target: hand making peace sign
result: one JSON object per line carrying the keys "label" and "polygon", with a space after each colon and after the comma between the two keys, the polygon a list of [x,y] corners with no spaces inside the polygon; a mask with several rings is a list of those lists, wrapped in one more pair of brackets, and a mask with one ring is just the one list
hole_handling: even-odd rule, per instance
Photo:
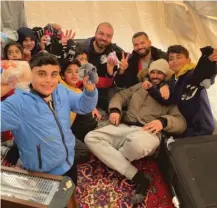
{"label": "hand making peace sign", "polygon": [[123,50],[122,52],[122,58],[119,64],[120,64],[119,71],[120,69],[119,73],[122,74],[123,74],[128,67],[128,59],[130,54],[128,52],[125,58],[125,55]]}

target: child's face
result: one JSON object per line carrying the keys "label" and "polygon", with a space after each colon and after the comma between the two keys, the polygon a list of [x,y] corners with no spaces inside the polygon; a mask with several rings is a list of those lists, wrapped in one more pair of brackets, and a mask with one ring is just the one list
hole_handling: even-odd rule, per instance
{"label": "child's face", "polygon": [[15,45],[10,45],[12,46],[9,46],[7,53],[8,60],[17,60],[22,59],[22,54],[19,48]]}
{"label": "child's face", "polygon": [[149,74],[150,80],[152,84],[157,85],[161,83],[166,77],[166,75],[160,71],[158,70],[152,70]]}
{"label": "child's face", "polygon": [[73,65],[69,65],[66,70],[64,74],[64,76],[62,76],[62,79],[69,85],[75,87],[75,86],[78,82],[79,80],[78,71],[79,67],[75,64],[71,64]]}
{"label": "child's face", "polygon": [[54,91],[58,84],[58,80],[59,72],[60,68],[59,65],[43,65],[39,67],[34,67],[32,70],[32,86],[34,90],[45,96],[49,96]]}
{"label": "child's face", "polygon": [[81,65],[89,63],[88,62],[87,54],[85,53],[79,55],[75,58],[80,62]]}
{"label": "child's face", "polygon": [[189,64],[191,62],[190,58],[186,58],[186,56],[184,54],[180,53],[169,53],[169,65],[172,70],[176,73],[178,73],[184,65]]}
{"label": "child's face", "polygon": [[24,48],[25,48],[31,51],[35,46],[35,41],[29,37],[26,37],[23,42],[22,44]]}

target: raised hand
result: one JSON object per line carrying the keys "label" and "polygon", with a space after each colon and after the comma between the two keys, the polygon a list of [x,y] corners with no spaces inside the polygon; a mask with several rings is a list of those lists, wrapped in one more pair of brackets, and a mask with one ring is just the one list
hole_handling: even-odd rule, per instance
{"label": "raised hand", "polygon": [[45,50],[45,47],[48,42],[50,39],[51,38],[47,35],[45,35],[41,37],[40,42],[40,46],[42,50]]}
{"label": "raised hand", "polygon": [[129,55],[131,54],[127,53],[126,58],[123,50],[122,52],[122,58],[119,64],[120,64],[119,71],[120,74],[123,74],[128,67],[128,63]]}
{"label": "raised hand", "polygon": [[25,48],[23,50],[24,58],[23,56],[24,60],[25,60],[29,62],[31,58],[31,51],[29,49]]}
{"label": "raised hand", "polygon": [[114,68],[117,64],[117,60],[114,58],[110,56],[109,58],[108,56],[107,63],[107,73],[112,76],[114,72]]}
{"label": "raised hand", "polygon": [[163,99],[164,98],[166,100],[169,98],[170,94],[169,88],[168,85],[164,85],[160,88],[160,92]]}
{"label": "raised hand", "polygon": [[148,89],[149,89],[153,86],[152,83],[146,80],[146,82],[145,80],[142,84],[142,87],[147,90]]}
{"label": "raised hand", "polygon": [[163,129],[163,126],[160,120],[154,120],[146,124],[143,128],[144,131],[147,131],[152,133],[156,135],[158,133]]}
{"label": "raised hand", "polygon": [[109,117],[109,121],[114,125],[118,126],[120,122],[120,114],[118,113],[111,113]]}
{"label": "raised hand", "polygon": [[84,77],[83,81],[83,85],[86,90],[89,91],[94,91],[95,87],[95,84],[93,84],[87,81],[89,81],[89,76],[85,76],[87,77]]}
{"label": "raised hand", "polygon": [[66,30],[65,34],[63,31],[62,34],[61,40],[62,44],[63,45],[67,45],[67,41],[70,39],[72,39],[73,40],[75,36],[75,32],[72,33],[72,30]]}

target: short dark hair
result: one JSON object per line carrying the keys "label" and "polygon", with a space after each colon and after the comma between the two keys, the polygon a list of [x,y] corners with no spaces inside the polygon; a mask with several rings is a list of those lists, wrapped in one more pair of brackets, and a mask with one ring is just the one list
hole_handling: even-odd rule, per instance
{"label": "short dark hair", "polygon": [[63,76],[64,76],[66,69],[71,65],[78,65],[76,66],[81,67],[81,65],[79,61],[75,59],[71,60],[73,61],[67,60],[65,60],[62,65],[61,68],[60,75]]}
{"label": "short dark hair", "polygon": [[175,53],[182,54],[187,58],[189,58],[189,52],[184,46],[180,45],[173,45],[169,47],[167,51],[167,56],[168,58],[170,53]]}
{"label": "short dark hair", "polygon": [[57,60],[56,56],[47,52],[39,52],[38,54],[34,55],[31,59],[29,63],[32,70],[35,67],[39,67],[45,65],[59,65],[58,58]]}
{"label": "short dark hair", "polygon": [[12,41],[7,44],[6,45],[4,48],[3,53],[3,55],[4,59],[8,60],[8,55],[7,55],[9,47],[12,46],[17,46],[17,48],[21,51],[22,57],[23,55],[23,48],[21,44],[14,41]]}
{"label": "short dark hair", "polygon": [[132,40],[138,37],[143,35],[144,36],[148,39],[149,39],[148,35],[144,32],[138,32],[134,34],[132,38]]}
{"label": "short dark hair", "polygon": [[77,51],[74,56],[74,60],[75,59],[80,55],[86,54],[87,56],[87,52],[84,50],[79,50],[81,51]]}

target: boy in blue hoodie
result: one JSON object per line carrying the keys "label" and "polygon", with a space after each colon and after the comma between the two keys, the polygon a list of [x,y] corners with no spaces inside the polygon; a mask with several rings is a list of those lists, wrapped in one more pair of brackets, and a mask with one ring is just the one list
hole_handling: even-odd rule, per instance
{"label": "boy in blue hoodie", "polygon": [[15,94],[11,96],[1,103],[1,131],[11,130],[12,131],[19,150],[20,158],[25,169],[31,171],[44,172],[57,175],[66,175],[72,178],[72,179],[76,185],[77,179],[77,174],[76,167],[74,164],[74,153],[75,139],[70,128],[71,127],[70,112],[72,111],[81,114],[86,114],[90,112],[96,107],[98,94],[94,84],[88,83],[88,79],[86,78],[83,83],[85,89],[82,94],[77,94],[66,88],[58,82],[59,73],[60,69],[58,61],[55,56],[48,53],[39,53],[31,59],[30,64],[32,71],[32,83],[30,93],[22,90],[15,90]]}

